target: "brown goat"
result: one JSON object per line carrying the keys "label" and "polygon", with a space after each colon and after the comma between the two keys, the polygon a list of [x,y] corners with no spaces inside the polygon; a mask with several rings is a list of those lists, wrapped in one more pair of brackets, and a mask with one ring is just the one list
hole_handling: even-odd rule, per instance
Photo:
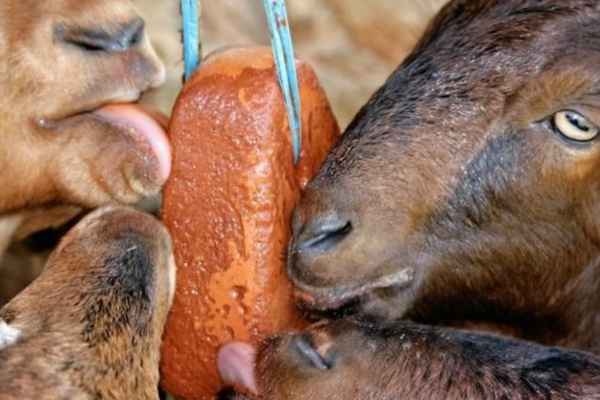
{"label": "brown goat", "polygon": [[163,131],[146,113],[131,105],[115,107],[116,103],[136,102],[145,93],[164,82],[164,68],[151,46],[144,31],[144,24],[130,0],[99,0],[91,2],[76,0],[0,0],[0,154],[0,254],[15,236],[23,236],[43,228],[55,226],[76,215],[81,208],[93,208],[112,202],[133,204],[144,196],[158,191],[168,175],[170,160],[169,146]]}
{"label": "brown goat", "polygon": [[99,209],[84,218],[64,237],[50,258],[40,277],[0,310],[0,399],[158,399],[158,368],[160,341],[174,292],[175,269],[170,238],[165,228],[150,215],[124,208],[110,207]]}
{"label": "brown goat", "polygon": [[[313,181],[309,184],[294,217],[294,236],[289,255],[289,272],[297,287],[298,299],[309,309],[362,321],[341,321],[313,327],[306,332],[280,334],[266,341],[254,362],[252,348],[237,342],[223,347],[219,360],[223,380],[240,386],[222,391],[219,400],[388,399],[428,400],[433,399],[600,399],[600,201],[600,96],[600,75],[596,66],[600,59],[600,3],[596,0],[454,0],[439,14],[416,50],[362,109]],[[484,334],[401,322],[404,318],[424,323],[490,330],[540,342],[589,350],[585,353]]]}
{"label": "brown goat", "polygon": [[[339,321],[325,325],[319,325],[299,333],[283,333],[266,340],[254,363],[260,397],[244,389],[230,388],[221,390],[218,400],[313,400],[317,399],[340,400],[354,399],[401,400],[500,400],[585,400],[600,399],[600,359],[589,354],[498,337],[487,334],[462,332],[448,328],[401,324],[390,326],[379,326],[346,321]],[[237,365],[249,371],[252,367],[252,360],[245,361],[241,358]]]}
{"label": "brown goat", "polygon": [[360,111],[314,180],[308,185],[293,220],[294,239],[289,252],[289,272],[305,307],[316,310],[353,312],[373,322],[410,320],[421,323],[489,330],[552,345],[564,346],[600,353],[600,72],[600,1],[591,0],[455,0],[443,9],[414,51]]}

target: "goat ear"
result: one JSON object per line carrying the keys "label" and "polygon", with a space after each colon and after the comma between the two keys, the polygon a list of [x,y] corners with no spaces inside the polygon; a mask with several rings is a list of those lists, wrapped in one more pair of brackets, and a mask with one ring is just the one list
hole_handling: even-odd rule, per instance
{"label": "goat ear", "polygon": [[236,386],[228,386],[219,391],[217,395],[216,400],[264,400],[262,397],[255,394],[242,387]]}

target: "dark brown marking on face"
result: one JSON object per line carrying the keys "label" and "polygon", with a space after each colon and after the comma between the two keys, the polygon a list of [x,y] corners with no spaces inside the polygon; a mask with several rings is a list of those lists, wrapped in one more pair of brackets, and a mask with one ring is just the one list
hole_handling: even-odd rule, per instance
{"label": "dark brown marking on face", "polygon": [[[95,296],[90,297],[90,292],[81,292],[79,296],[79,303],[84,309],[82,337],[85,342],[91,345],[99,343],[108,343],[116,336],[123,334],[123,329],[132,329],[131,335],[139,340],[153,334],[153,321],[148,319],[148,315],[152,315],[155,279],[154,272],[152,268],[152,248],[138,239],[136,231],[124,231],[120,233],[119,245],[120,249],[108,254],[103,262],[107,267],[109,273],[102,280],[95,283],[90,290]],[[116,296],[119,300],[120,307],[111,312]]]}
{"label": "dark brown marking on face", "polygon": [[123,207],[109,207],[95,211],[86,217],[67,233],[51,256],[41,276],[0,310],[0,317],[19,333],[15,341],[0,348],[0,386],[4,395],[19,398],[53,399],[108,398],[129,398],[158,399],[158,366],[161,337],[174,292],[174,265],[171,241],[166,229],[152,216]]}

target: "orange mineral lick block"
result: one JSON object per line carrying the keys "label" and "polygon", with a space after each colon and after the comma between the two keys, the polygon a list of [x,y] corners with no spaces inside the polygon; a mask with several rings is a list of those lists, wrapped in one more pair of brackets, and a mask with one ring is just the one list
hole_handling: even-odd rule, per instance
{"label": "orange mineral lick block", "polygon": [[219,346],[234,339],[256,344],[267,335],[281,329],[299,327],[303,324],[295,307],[285,267],[286,249],[291,236],[290,218],[302,188],[323,163],[327,154],[339,136],[339,129],[324,93],[310,67],[302,61],[296,61],[301,99],[302,139],[301,157],[297,167],[293,166],[293,153],[287,117],[271,51],[267,46],[229,49],[210,56],[183,89],[176,103],[169,130],[173,151],[172,173],[164,192],[162,217],[173,237],[178,273],[173,309],[168,320],[162,348],[161,372],[163,389],[183,399],[213,399],[222,384],[218,375],[216,359]]}

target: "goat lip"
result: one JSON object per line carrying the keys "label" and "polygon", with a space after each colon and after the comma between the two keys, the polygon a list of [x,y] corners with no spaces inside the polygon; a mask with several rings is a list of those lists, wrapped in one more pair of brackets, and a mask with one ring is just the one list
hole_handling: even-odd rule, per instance
{"label": "goat lip", "polygon": [[98,120],[114,129],[126,130],[145,141],[150,147],[157,163],[160,185],[164,183],[170,174],[171,164],[171,147],[166,135],[168,124],[168,118],[158,111],[148,105],[141,103],[105,103],[91,109],[81,111],[59,118],[38,118],[35,122],[37,126],[45,130],[56,130],[66,125],[92,119]]}
{"label": "goat lip", "polygon": [[372,281],[368,282],[354,284],[341,287],[316,287],[304,284],[302,282],[294,281],[295,289],[294,295],[298,302],[307,308],[317,311],[325,311],[338,309],[374,290],[394,287],[395,288],[402,288],[407,286],[413,281],[415,273],[413,268],[407,267],[391,274],[385,275]]}
{"label": "goat lip", "polygon": [[54,112],[50,114],[41,116],[35,119],[35,123],[41,127],[50,128],[58,126],[61,122],[70,120],[85,115],[92,114],[97,110],[104,106],[116,104],[132,104],[141,105],[142,92],[135,90],[112,94],[114,95],[107,97],[93,100],[78,102],[76,100],[74,106],[66,110]]}

